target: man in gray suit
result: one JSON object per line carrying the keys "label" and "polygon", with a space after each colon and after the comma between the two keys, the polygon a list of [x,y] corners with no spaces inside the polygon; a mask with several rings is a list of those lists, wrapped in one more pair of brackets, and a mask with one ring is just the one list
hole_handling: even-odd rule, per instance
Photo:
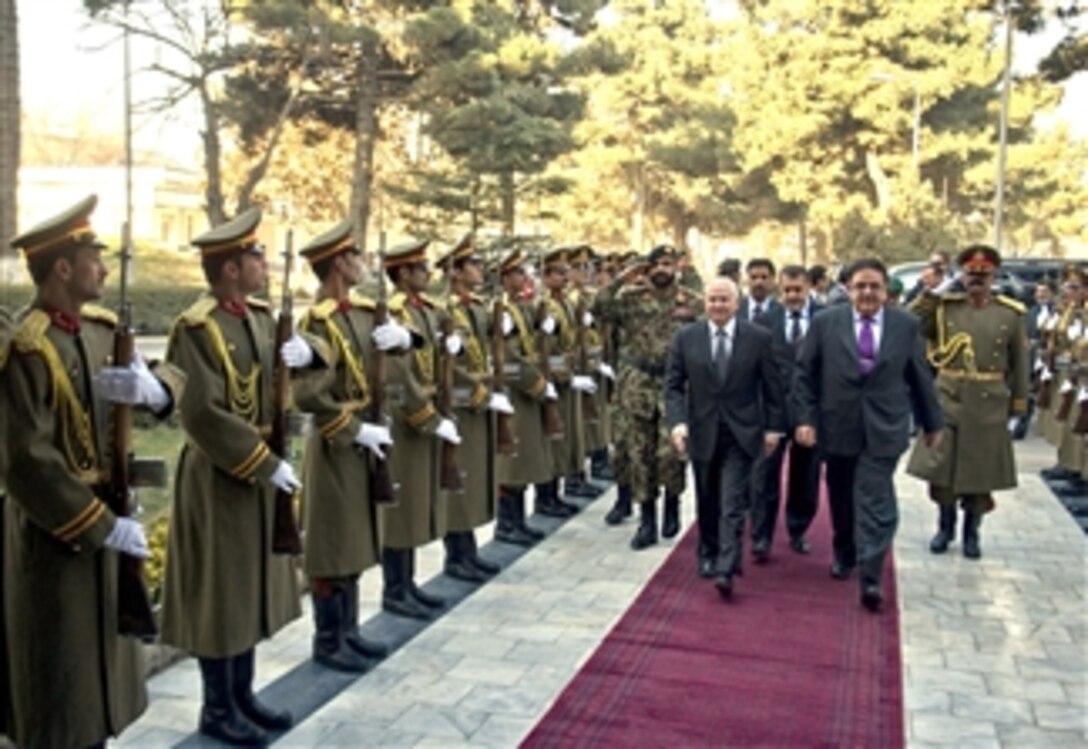
{"label": "man in gray suit", "polygon": [[887,270],[877,258],[857,260],[846,274],[851,303],[832,307],[816,314],[799,350],[791,403],[796,417],[795,441],[800,445],[818,445],[826,462],[834,538],[834,563],[830,573],[837,579],[846,579],[854,565],[859,566],[862,605],[871,610],[879,610],[883,600],[881,585],[884,560],[899,521],[893,476],[899,457],[908,448],[911,408],[929,446],[939,444],[943,422],[916,317],[900,309],[887,306]]}
{"label": "man in gray suit", "polygon": [[722,277],[713,279],[704,290],[707,319],[691,323],[678,330],[671,342],[665,373],[665,416],[674,448],[682,455],[690,455],[695,479],[699,534],[699,571],[701,576],[717,576],[716,585],[723,599],[732,596],[733,576],[739,572],[744,509],[752,463],[759,455],[772,453],[784,433],[782,389],[767,329],[736,318],[737,290],[733,280]]}

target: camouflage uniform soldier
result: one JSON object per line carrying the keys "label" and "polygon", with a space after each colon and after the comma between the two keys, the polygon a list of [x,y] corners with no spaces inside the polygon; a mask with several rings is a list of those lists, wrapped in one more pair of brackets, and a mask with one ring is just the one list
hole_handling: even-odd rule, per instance
{"label": "camouflage uniform soldier", "polygon": [[376,327],[373,300],[349,292],[362,278],[361,252],[352,240],[353,222],[346,219],[299,251],[309,262],[321,284],[316,301],[300,322],[300,329],[326,342],[332,359],[326,376],[298,382],[294,395],[298,409],[314,414],[314,430],[308,441],[303,474],[303,526],[306,532],[305,571],[310,580],[314,622],[313,657],[317,663],[339,670],[361,673],[369,666],[364,657],[381,658],[388,652],[385,646],[365,640],[358,631],[358,580],[363,571],[378,563],[381,547],[378,535],[378,510],[371,497],[371,461],[385,461],[385,448],[393,442],[387,424],[364,421],[370,414],[374,347],[386,351],[407,351],[413,342],[407,329],[391,321]]}
{"label": "camouflage uniform soldier", "polygon": [[[392,470],[400,486],[397,504],[381,508],[383,588],[382,606],[391,614],[427,620],[446,605],[442,599],[425,592],[415,584],[415,549],[444,536],[447,530],[448,499],[439,487],[439,439],[459,445],[461,438],[454,422],[440,415],[435,404],[440,305],[423,294],[430,276],[425,254],[429,241],[413,241],[391,249],[385,256],[385,272],[397,288],[389,301],[390,313],[403,325],[419,333],[423,344],[409,355],[390,362],[390,382],[393,423],[392,436],[397,445],[392,458]],[[458,349],[460,342],[456,335],[443,344]]]}
{"label": "camouflage uniform soldier", "polygon": [[194,239],[210,289],[173,323],[166,358],[187,374],[188,385],[178,408],[187,441],[180,454],[171,518],[165,576],[162,640],[197,656],[205,689],[199,731],[229,743],[267,742],[266,730],[283,731],[293,723],[289,713],[272,710],[258,702],[252,690],[255,646],[301,614],[293,559],[272,552],[274,506],[276,491],[296,492],[301,486],[287,458],[273,454],[266,442],[274,409],[272,379],[277,353],[287,366],[316,377],[327,358],[320,343],[295,335],[275,352],[275,323],[266,302],[249,296],[265,288],[267,272],[264,249],[255,236],[261,213],[256,207]]}
{"label": "camouflage uniform soldier", "polygon": [[526,524],[525,489],[530,484],[542,484],[552,478],[551,440],[545,430],[542,415],[545,400],[556,400],[558,395],[553,384],[544,379],[540,367],[542,353],[537,344],[536,318],[530,305],[520,300],[520,294],[525,284],[524,257],[520,250],[513,249],[499,261],[498,270],[503,288],[503,315],[500,321],[505,342],[505,358],[504,373],[514,410],[513,429],[517,442],[517,452],[513,455],[499,455],[496,464],[500,495],[495,539],[520,546],[529,546],[544,537],[542,532]]}
{"label": "camouflage uniform soldier", "polygon": [[[633,370],[627,345],[623,335],[623,327],[609,322],[600,311],[602,296],[599,292],[595,301],[595,312],[611,337],[612,362],[617,371],[611,410],[611,430],[613,437],[612,469],[617,488],[617,499],[605,518],[606,524],[613,526],[619,524],[632,514],[630,453],[628,448],[630,428],[626,405],[619,394],[626,392]],[[644,272],[640,269],[645,267],[639,262],[637,253],[627,252],[617,256],[615,271],[609,285],[619,272],[637,263],[637,268],[628,283],[639,285],[645,283]],[[602,284],[600,288],[606,288],[608,284]]]}
{"label": "camouflage uniform soldier", "polygon": [[444,572],[451,577],[472,582],[480,582],[501,571],[499,566],[479,556],[474,530],[494,520],[497,489],[495,470],[496,436],[493,412],[513,413],[513,408],[506,394],[491,392],[487,345],[491,324],[489,310],[483,298],[473,293],[483,283],[483,266],[481,258],[475,253],[472,235],[468,234],[445,254],[438,264],[450,279],[450,294],[444,306],[464,344],[465,356],[459,357],[455,365],[453,397],[459,431],[464,439],[459,452],[459,463],[465,474],[465,492],[451,500],[448,515],[448,529],[444,541],[446,552]]}
{"label": "camouflage uniform soldier", "polygon": [[934,449],[917,440],[907,471],[930,482],[930,496],[939,506],[938,532],[929,546],[934,553],[944,553],[955,534],[957,500],[964,507],[963,552],[968,559],[979,558],[979,526],[983,515],[993,509],[992,491],[1016,486],[1016,469],[1007,421],[1027,411],[1028,362],[1023,304],[991,293],[991,283],[1001,258],[994,248],[973,245],[960,254],[957,262],[964,275],[965,292],[923,293],[913,305],[922,322],[922,331],[930,343],[930,361],[937,369],[937,387],[946,423],[943,439]]}
{"label": "camouflage uniform soldier", "polygon": [[648,257],[647,284],[623,285],[643,268],[628,269],[607,288],[600,291],[601,318],[622,328],[625,354],[631,360],[631,371],[617,396],[626,405],[630,422],[628,442],[633,495],[640,503],[640,526],[630,545],[637,551],[657,542],[656,500],[662,483],[666,493],[661,535],[669,539],[679,532],[679,500],[685,485],[685,464],[673,449],[665,426],[663,380],[669,343],[675,331],[701,314],[703,301],[696,293],[677,284],[676,248],[663,244],[653,249]]}
{"label": "camouflage uniform soldier", "polygon": [[160,417],[166,415],[181,392],[183,376],[168,366],[156,366],[154,376],[138,357],[130,368],[110,367],[117,319],[111,312],[87,303],[99,298],[107,273],[90,219],[97,200],[92,196],[11,241],[13,247],[22,249],[37,291],[33,303],[19,314],[0,348],[0,481],[10,493],[2,505],[6,535],[2,565],[6,640],[3,644],[11,674],[3,674],[7,733],[22,747],[82,747],[102,744],[134,721],[147,705],[141,642],[119,634],[118,568],[122,555],[147,558],[147,542],[138,520],[116,516],[106,504],[112,459],[112,402],[144,406]]}

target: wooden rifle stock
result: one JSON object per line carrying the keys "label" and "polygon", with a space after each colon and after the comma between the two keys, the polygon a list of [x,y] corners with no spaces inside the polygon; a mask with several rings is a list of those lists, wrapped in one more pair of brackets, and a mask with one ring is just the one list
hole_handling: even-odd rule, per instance
{"label": "wooden rifle stock", "polygon": [[[491,385],[492,393],[501,394],[506,392],[504,379],[505,359],[505,344],[502,326],[504,311],[504,305],[501,299],[496,299],[492,306],[491,351],[492,368]],[[496,448],[499,453],[505,455],[517,455],[517,441],[512,429],[512,415],[500,412],[496,414]]]}
{"label": "wooden rifle stock", "polygon": [[[586,311],[585,294],[581,289],[575,315],[576,343],[577,370],[580,374],[592,377],[589,371],[587,348],[587,330],[584,321]],[[595,393],[583,392],[581,394],[583,417],[586,422],[593,423],[599,421],[599,414],[597,406]]]}
{"label": "wooden rifle stock", "polygon": [[[158,631],[143,573],[143,560],[127,554],[120,554],[118,568],[118,630],[120,634],[147,640],[154,638]],[[131,517],[133,510],[130,498],[131,475],[130,467],[133,454],[132,405],[116,403],[113,407],[113,439],[109,485],[106,490],[108,507],[118,517]],[[131,303],[128,299],[128,267],[131,256],[129,226],[125,223],[122,229],[120,301],[120,312],[114,338],[113,367],[130,367],[135,355],[135,337],[132,327]]]}
{"label": "wooden rifle stock", "polygon": [[[386,458],[382,460],[373,455],[369,456],[370,497],[373,503],[379,505],[391,505],[397,502],[397,487],[390,466],[392,444],[384,447]],[[386,361],[385,353],[372,343],[372,357],[370,385],[371,399],[368,415],[370,422],[376,424],[387,424],[385,410]],[[385,231],[380,234],[379,250],[378,279],[379,289],[373,316],[375,328],[384,325],[388,320],[388,312],[385,287],[384,270]]]}
{"label": "wooden rifle stock", "polygon": [[[290,369],[282,360],[280,352],[283,346],[294,335],[294,326],[291,293],[289,282],[292,259],[293,232],[288,230],[286,238],[282,295],[276,330],[274,353],[276,362],[274,370],[272,430],[267,443],[272,452],[284,460],[288,460],[289,446]],[[294,493],[277,489],[275,494],[272,546],[273,554],[299,555],[303,549],[294,509]]]}
{"label": "wooden rifle stock", "polygon": [[[547,336],[542,326],[548,315],[546,302],[542,300],[538,305],[536,318],[534,322],[536,327],[536,340],[541,374],[548,383],[552,383]],[[560,440],[564,438],[565,427],[559,412],[557,401],[545,397],[542,404],[542,418],[546,434],[553,440]]]}
{"label": "wooden rifle stock", "polygon": [[[613,372],[617,371],[617,366],[615,361],[614,342],[613,338],[614,330],[611,324],[606,322],[601,322],[602,355],[603,361],[613,368]],[[604,378],[605,395],[606,399],[609,403],[613,400],[615,388],[613,379],[609,378]]]}
{"label": "wooden rifle stock", "polygon": [[[440,324],[441,335],[439,361],[438,392],[438,410],[443,417],[452,421],[454,417],[452,398],[453,382],[453,358],[445,344],[453,333],[453,324],[452,315],[446,314]],[[463,491],[464,483],[457,456],[457,445],[442,438],[440,446],[440,488],[451,491]]]}

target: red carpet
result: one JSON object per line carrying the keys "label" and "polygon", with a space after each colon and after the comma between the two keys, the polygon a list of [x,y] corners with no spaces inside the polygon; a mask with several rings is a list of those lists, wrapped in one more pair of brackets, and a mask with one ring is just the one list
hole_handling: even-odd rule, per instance
{"label": "red carpet", "polygon": [[904,735],[899,631],[894,574],[889,565],[884,581],[885,603],[884,613],[874,616],[859,605],[857,576],[844,583],[830,578],[830,522],[823,509],[808,534],[814,550],[806,557],[790,551],[780,527],[770,563],[757,567],[745,550],[745,576],[736,579],[733,601],[722,603],[711,581],[696,577],[696,528],[690,528],[679,545],[521,746],[535,748],[553,747],[903,747]]}

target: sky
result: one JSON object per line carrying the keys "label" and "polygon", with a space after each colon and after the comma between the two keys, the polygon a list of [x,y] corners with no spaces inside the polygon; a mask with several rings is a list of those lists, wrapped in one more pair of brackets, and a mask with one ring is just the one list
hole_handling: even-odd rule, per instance
{"label": "sky", "polygon": [[[21,65],[21,92],[24,111],[37,123],[43,116],[51,129],[62,132],[92,125],[94,129],[122,132],[124,127],[123,84],[123,49],[118,33],[88,23],[80,0],[24,0],[18,3]],[[194,154],[199,153],[199,110],[192,99],[171,117],[138,115],[134,119],[134,143],[136,150],[157,149],[184,163],[194,163]],[[1088,74],[1081,73],[1070,82],[1061,108],[1055,118],[1069,123],[1071,129],[1081,137],[1088,137],[1088,118],[1076,115],[1088,102]],[[1054,42],[1054,37],[1018,37],[1015,45],[1016,69],[1028,69]],[[163,79],[144,72],[133,77],[134,102],[158,92]],[[132,51],[133,67],[137,70],[153,61],[160,52],[151,44],[134,39]]]}

